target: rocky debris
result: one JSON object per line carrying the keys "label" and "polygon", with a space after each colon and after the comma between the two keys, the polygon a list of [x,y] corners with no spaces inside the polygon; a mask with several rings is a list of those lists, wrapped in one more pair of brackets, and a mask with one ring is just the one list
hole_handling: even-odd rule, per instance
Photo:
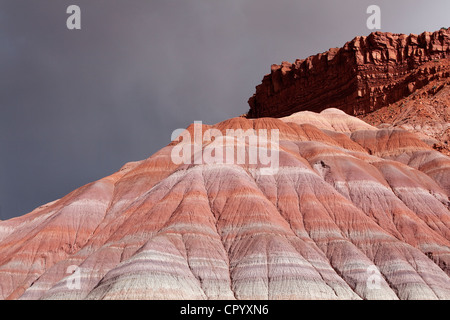
{"label": "rocky debris", "polygon": [[[147,159],[125,165],[117,173],[77,189],[63,198],[23,216],[0,223],[0,297],[4,299],[450,299],[450,158],[433,149],[413,133],[394,128],[377,128],[334,108],[320,113],[300,112],[281,119],[272,118],[250,119],[239,117],[202,128],[223,131],[230,129],[279,129],[279,170],[271,175],[262,175],[258,170],[261,164],[173,164],[170,153],[182,143],[191,146],[195,141],[176,140]],[[79,286],[73,286],[73,275],[78,275]],[[203,148],[212,143],[209,137]]]}
{"label": "rocky debris", "polygon": [[[417,134],[422,140],[435,149],[449,156],[450,154],[450,78],[446,79],[437,78],[420,89],[415,90],[411,95],[392,104],[381,108],[371,113],[359,117],[364,121],[380,128],[394,127],[404,129]],[[450,61],[447,61],[446,67],[450,69]],[[433,65],[433,62],[428,63]]]}
{"label": "rocky debris", "polygon": [[444,81],[450,77],[449,61],[450,57],[450,30],[443,28],[435,32],[425,32],[419,35],[411,35],[375,32],[367,36],[358,36],[340,48],[333,48],[328,51],[293,63],[283,62],[279,65],[272,65],[270,74],[264,77],[261,84],[256,87],[256,92],[249,100],[250,109],[247,118],[274,117],[284,117],[296,112],[306,110],[316,112],[329,108],[337,108],[351,115],[362,116],[401,100],[435,80]]}

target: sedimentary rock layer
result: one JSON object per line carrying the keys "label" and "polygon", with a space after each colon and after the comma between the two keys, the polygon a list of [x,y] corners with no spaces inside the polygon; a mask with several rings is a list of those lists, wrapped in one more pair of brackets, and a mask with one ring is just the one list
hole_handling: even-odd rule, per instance
{"label": "sedimentary rock layer", "polygon": [[[378,129],[335,108],[320,113],[302,112],[281,119],[267,118],[257,119],[235,118],[210,126],[203,126],[202,151],[219,141],[217,133],[232,129],[279,130],[279,144],[266,144],[270,151],[279,151],[278,168],[269,174],[261,172],[262,163],[173,163],[173,148],[192,147],[197,141],[181,137],[145,160],[127,164],[116,173],[78,189],[59,200],[41,207],[22,217],[0,222],[0,298],[5,299],[450,299],[450,158],[434,150],[412,133],[393,128]],[[250,140],[226,137],[250,152]],[[190,126],[187,132],[195,133],[196,127]]]}
{"label": "sedimentary rock layer", "polygon": [[[442,79],[438,77],[423,87],[414,91],[411,95],[392,104],[381,108],[367,115],[360,116],[360,118],[369,123],[380,128],[394,127],[413,132],[419,136],[422,140],[435,149],[447,155],[450,155],[450,78]],[[447,67],[450,71],[450,60],[447,59],[447,63],[440,62]],[[424,65],[424,69],[433,66],[434,61]]]}
{"label": "sedimentary rock layer", "polygon": [[264,77],[261,84],[256,87],[256,92],[249,100],[250,109],[246,117],[252,118],[288,116],[293,113],[306,110],[318,112],[328,108],[337,108],[351,115],[363,115],[394,103],[413,93],[436,79],[444,80],[450,77],[450,69],[448,65],[450,54],[450,28],[432,32],[425,32],[419,35],[410,35],[375,32],[367,36],[359,36],[348,42],[341,48],[333,48],[326,52],[302,60],[298,59],[294,63],[284,62],[280,65],[272,65],[270,74]]}

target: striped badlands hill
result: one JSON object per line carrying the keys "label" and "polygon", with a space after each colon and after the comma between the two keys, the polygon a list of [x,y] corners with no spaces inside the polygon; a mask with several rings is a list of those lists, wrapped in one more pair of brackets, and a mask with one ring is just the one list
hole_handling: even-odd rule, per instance
{"label": "striped badlands hill", "polygon": [[[194,140],[183,135],[146,160],[127,164],[114,174],[80,188],[61,199],[41,207],[22,217],[0,222],[0,297],[4,299],[450,299],[450,158],[432,149],[411,133],[397,129],[377,129],[336,109],[326,109],[319,114],[305,111],[283,118],[234,118],[212,126],[201,127],[205,133],[202,152],[220,140],[218,134],[230,129],[278,129],[280,142],[267,144],[273,155],[279,151],[278,167],[268,173],[261,170],[262,160],[255,164],[209,163],[175,163],[172,151],[190,150]],[[226,137],[235,150],[240,146],[249,154],[252,146],[250,140]],[[183,134],[196,132],[193,124]]]}

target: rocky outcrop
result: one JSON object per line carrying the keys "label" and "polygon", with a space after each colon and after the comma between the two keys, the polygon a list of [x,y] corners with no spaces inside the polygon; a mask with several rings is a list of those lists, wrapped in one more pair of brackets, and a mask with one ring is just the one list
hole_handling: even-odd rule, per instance
{"label": "rocky outcrop", "polygon": [[[436,78],[423,87],[415,90],[412,94],[390,105],[381,108],[371,113],[358,117],[375,126],[382,128],[386,128],[391,127],[403,129],[417,134],[422,140],[435,149],[447,155],[450,155],[450,78],[445,79]],[[441,61],[441,66],[450,69],[450,59],[445,62]],[[430,61],[429,65],[435,64]]]}
{"label": "rocky outcrop", "polygon": [[[127,164],[116,173],[78,189],[59,200],[37,209],[27,215],[0,223],[0,298],[7,299],[450,299],[450,158],[434,150],[412,133],[394,128],[378,129],[335,108],[320,113],[302,112],[281,119],[269,118],[257,119],[235,118],[204,128],[224,132],[229,129],[278,129],[280,142],[278,147],[270,145],[270,151],[279,150],[279,168],[271,174],[262,174],[258,169],[264,164],[210,163],[175,164],[171,156],[175,147],[198,147],[198,141],[178,139],[145,160]],[[203,152],[217,140],[203,133]],[[235,140],[249,150],[250,141]]]}
{"label": "rocky outcrop", "polygon": [[323,53],[290,63],[285,61],[280,65],[272,65],[270,74],[264,77],[261,84],[256,87],[256,92],[249,100],[250,109],[247,118],[274,117],[284,117],[296,112],[306,110],[318,112],[328,108],[337,108],[351,115],[361,116],[394,103],[408,96],[436,79],[443,80],[450,77],[450,69],[447,64],[450,57],[450,29],[444,29],[434,32],[425,32],[419,35],[410,35],[375,32],[367,36],[356,37],[341,48],[335,48]]}

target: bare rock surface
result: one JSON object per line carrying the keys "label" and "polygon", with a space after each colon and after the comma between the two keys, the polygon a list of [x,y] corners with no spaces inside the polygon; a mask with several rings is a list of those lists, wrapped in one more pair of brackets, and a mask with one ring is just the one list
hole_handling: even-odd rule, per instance
{"label": "bare rock surface", "polygon": [[268,117],[283,117],[299,111],[311,111],[318,112],[330,108],[336,108],[344,111],[348,114],[358,116],[364,115],[394,103],[408,96],[435,80],[444,81],[450,77],[449,61],[450,57],[450,29],[443,28],[435,32],[425,32],[419,35],[396,34],[385,32],[374,32],[367,36],[359,36],[348,42],[341,48],[333,48],[328,51],[303,59],[298,59],[293,63],[287,62],[271,65],[271,73],[264,76],[261,84],[256,87],[256,93],[248,100],[250,107],[247,117],[251,118]]}
{"label": "bare rock surface", "polygon": [[415,133],[430,146],[446,155],[450,155],[450,28],[443,28],[434,32],[425,32],[419,35],[411,35],[375,32],[367,36],[359,36],[348,42],[341,48],[333,48],[328,51],[302,60],[298,59],[293,63],[286,62],[271,66],[271,73],[264,77],[261,84],[256,87],[256,92],[249,100],[250,109],[245,117],[251,118],[270,117],[285,117],[300,111],[320,112],[325,109],[333,108],[341,110],[348,114],[356,116],[369,124],[382,128],[392,127],[404,129]]}
{"label": "bare rock surface", "polygon": [[[301,112],[282,118],[235,118],[203,128],[225,133],[226,129],[279,129],[279,168],[271,174],[263,174],[258,170],[263,164],[205,163],[175,164],[170,156],[175,147],[194,145],[195,140],[178,139],[145,160],[126,164],[116,173],[82,187],[62,198],[21,217],[0,222],[0,298],[5,299],[450,299],[450,158],[435,150],[413,133],[397,128],[377,128],[334,108],[319,113]],[[203,151],[216,140],[204,134]],[[236,141],[249,150],[249,141]]]}

